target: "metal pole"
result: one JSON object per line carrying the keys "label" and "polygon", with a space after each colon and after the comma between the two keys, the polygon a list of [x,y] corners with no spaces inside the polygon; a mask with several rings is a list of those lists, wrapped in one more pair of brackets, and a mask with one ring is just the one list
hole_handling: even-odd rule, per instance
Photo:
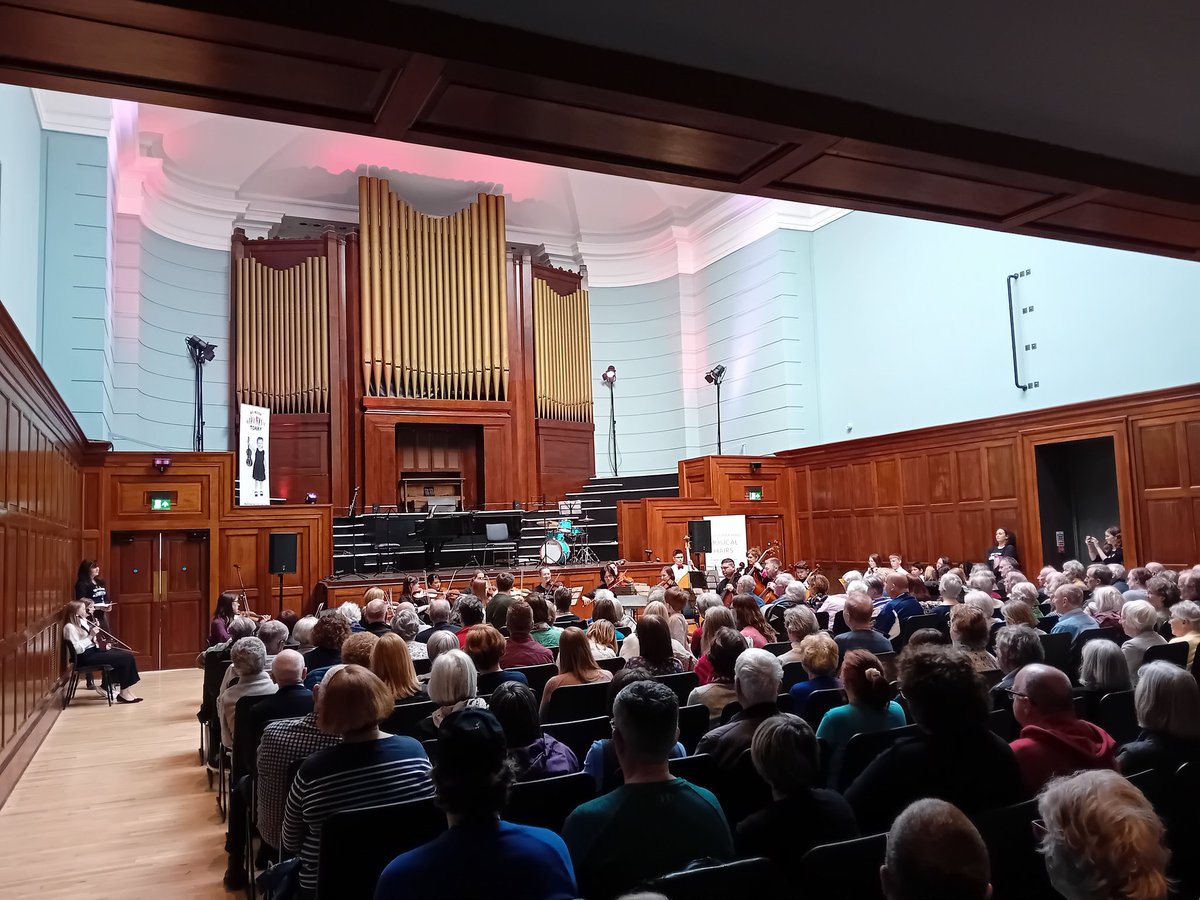
{"label": "metal pole", "polygon": [[721,419],[720,392],[720,381],[716,381],[716,414],[717,436],[717,449],[718,455],[722,455]]}

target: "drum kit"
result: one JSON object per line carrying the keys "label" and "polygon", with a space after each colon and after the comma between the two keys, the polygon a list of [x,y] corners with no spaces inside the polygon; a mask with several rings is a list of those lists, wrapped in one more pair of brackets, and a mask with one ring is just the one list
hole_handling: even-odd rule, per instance
{"label": "drum kit", "polygon": [[[546,528],[546,538],[540,547],[539,558],[542,564],[559,566],[569,564],[582,565],[597,564],[599,560],[590,547],[587,526],[596,520],[589,516],[583,516],[581,501],[564,501],[559,504],[560,518],[546,518],[542,520],[542,527]],[[573,515],[580,518],[569,518]]]}

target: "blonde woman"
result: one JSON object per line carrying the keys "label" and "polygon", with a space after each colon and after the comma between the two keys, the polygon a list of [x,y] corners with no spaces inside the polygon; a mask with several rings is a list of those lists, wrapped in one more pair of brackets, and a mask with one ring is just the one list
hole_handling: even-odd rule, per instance
{"label": "blonde woman", "polygon": [[[680,671],[692,671],[695,661],[687,647],[671,636],[672,653],[680,664]],[[642,619],[652,616],[660,617],[668,626],[669,634],[671,613],[666,603],[660,600],[656,600],[647,604],[643,612]],[[640,655],[640,641],[636,632],[623,639],[619,655],[628,660],[632,659]]]}
{"label": "blonde woman", "polygon": [[616,658],[618,651],[615,628],[611,622],[600,618],[588,626],[586,633],[593,656],[596,660]]}
{"label": "blonde woman", "polygon": [[588,639],[585,633],[575,628],[564,629],[560,639],[557,663],[559,674],[550,678],[544,688],[539,713],[540,717],[545,718],[551,696],[558,687],[612,681],[612,673],[598,666],[591,652]]}
{"label": "blonde woman", "polygon": [[387,633],[380,637],[371,650],[370,669],[388,688],[397,704],[428,701],[428,697],[421,686],[405,641],[396,633]]}
{"label": "blonde woman", "polygon": [[86,618],[86,602],[78,600],[67,603],[62,615],[63,638],[72,645],[78,665],[112,665],[111,681],[121,687],[116,699],[120,703],[140,703],[142,698],[135,696],[130,689],[140,681],[134,654],[128,651],[118,649],[100,650],[94,640],[99,628]]}

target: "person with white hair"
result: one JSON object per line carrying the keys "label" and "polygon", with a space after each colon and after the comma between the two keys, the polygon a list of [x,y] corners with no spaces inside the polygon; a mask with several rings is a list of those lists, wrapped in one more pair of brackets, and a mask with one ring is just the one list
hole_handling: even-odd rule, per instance
{"label": "person with white hair", "polygon": [[428,659],[428,652],[426,644],[415,640],[421,629],[421,622],[415,610],[410,607],[402,607],[396,614],[391,625],[392,630],[404,640],[409,650],[410,655],[413,660]]}
{"label": "person with white hair", "polygon": [[1093,590],[1087,608],[1100,627],[1120,627],[1120,611],[1125,601],[1121,592],[1111,585],[1100,585]]}
{"label": "person with white hair", "polygon": [[1143,666],[1135,693],[1135,706],[1138,724],[1142,730],[1137,740],[1122,747],[1117,759],[1120,770],[1128,775],[1153,769],[1165,775],[1173,775],[1183,764],[1200,762],[1200,686],[1189,672],[1165,661],[1154,661]]}
{"label": "person with white hair", "polygon": [[234,743],[234,715],[236,703],[241,697],[274,694],[277,688],[268,671],[266,648],[258,637],[244,637],[235,642],[231,652],[231,666],[239,681],[227,686],[218,696],[217,700],[222,744],[227,748],[232,748]]}
{"label": "person with white hair", "polygon": [[287,625],[276,619],[271,619],[260,624],[257,635],[264,644],[267,656],[268,666],[276,655],[282,650],[289,637]]}
{"label": "person with white hair", "polygon": [[789,650],[779,656],[780,663],[785,666],[793,662],[801,662],[800,645],[804,638],[819,631],[819,624],[815,614],[808,606],[800,605],[787,609],[783,617],[783,626],[791,646]]}
{"label": "person with white hair", "polygon": [[417,725],[415,735],[421,740],[435,738],[442,721],[453,712],[466,708],[487,708],[486,700],[477,696],[478,679],[477,671],[473,662],[466,652],[458,649],[448,649],[438,654],[433,664],[426,691],[430,699],[436,706],[432,714]]}
{"label": "person with white hair", "polygon": [[297,621],[292,630],[291,638],[298,648],[303,653],[312,648],[311,636],[313,628],[317,621],[317,616],[307,615]]}
{"label": "person with white hair", "polygon": [[744,575],[738,578],[736,585],[736,595],[747,595],[752,596],[761,608],[764,604],[763,598],[757,593],[757,583],[753,576],[748,575]]}
{"label": "person with white hair", "polygon": [[698,595],[695,601],[695,607],[697,618],[697,626],[693,632],[689,641],[689,645],[693,656],[698,659],[702,654],[701,647],[703,636],[704,619],[709,611],[724,605],[720,594],[711,591],[707,591]]}
{"label": "person with white hair", "polygon": [[362,613],[361,607],[356,603],[352,601],[344,601],[336,610],[351,624],[351,631],[356,633],[363,630],[361,625]]}
{"label": "person with white hair", "polygon": [[1126,567],[1120,563],[1109,563],[1108,566],[1112,575],[1112,585],[1118,590],[1123,593],[1130,588],[1126,580]]}
{"label": "person with white hair", "polygon": [[434,599],[429,605],[428,615],[432,626],[416,634],[416,641],[420,643],[427,643],[433,634],[442,631],[457,635],[460,630],[458,626],[453,625],[450,621],[451,615],[451,605],[446,599]]}
{"label": "person with white hair", "polygon": [[1150,647],[1162,645],[1167,642],[1157,631],[1158,613],[1148,601],[1135,600],[1126,603],[1121,607],[1120,618],[1121,626],[1128,638],[1121,646],[1129,671],[1131,682],[1136,689],[1145,653]]}
{"label": "person with white hair", "polygon": [[1182,600],[1170,608],[1169,615],[1169,623],[1173,637],[1171,643],[1185,643],[1189,645],[1189,651],[1186,668],[1193,672],[1197,649],[1200,645],[1200,605],[1190,600]]}
{"label": "person with white hair", "polygon": [[951,609],[962,602],[963,586],[962,580],[952,572],[948,572],[940,578],[938,584],[939,602],[930,609],[930,613],[941,615],[948,617]]}
{"label": "person with white hair", "polygon": [[433,634],[428,642],[423,645],[427,649],[428,659],[435,662],[439,655],[449,650],[456,649],[460,649],[456,635],[447,631],[440,631]]}
{"label": "person with white hair", "polygon": [[738,655],[734,668],[734,689],[741,709],[731,721],[708,732],[697,745],[696,753],[710,753],[719,767],[735,766],[743,753],[750,748],[755,730],[765,719],[779,714],[778,700],[782,679],[782,666],[775,655],[765,650],[750,648]]}
{"label": "person with white hair", "polygon": [[376,597],[369,600],[363,609],[362,617],[364,630],[380,637],[389,631],[390,627],[386,621],[388,610],[387,599]]}

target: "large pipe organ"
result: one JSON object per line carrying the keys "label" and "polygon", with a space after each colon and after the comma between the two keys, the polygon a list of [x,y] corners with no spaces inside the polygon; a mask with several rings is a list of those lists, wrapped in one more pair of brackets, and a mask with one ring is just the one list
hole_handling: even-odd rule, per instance
{"label": "large pipe organ", "polygon": [[359,178],[359,227],[340,234],[331,229],[315,240],[249,239],[239,230],[233,235],[231,277],[233,348],[232,400],[271,408],[271,494],[296,503],[312,490],[320,501],[345,506],[357,486],[360,506],[421,508],[420,496],[441,481],[462,485],[452,498],[466,507],[504,508],[559,498],[594,475],[592,407],[593,378],[587,292],[580,275],[543,264],[532,247],[506,242],[504,196],[485,194],[447,217],[425,215],[398,196],[385,179]]}

